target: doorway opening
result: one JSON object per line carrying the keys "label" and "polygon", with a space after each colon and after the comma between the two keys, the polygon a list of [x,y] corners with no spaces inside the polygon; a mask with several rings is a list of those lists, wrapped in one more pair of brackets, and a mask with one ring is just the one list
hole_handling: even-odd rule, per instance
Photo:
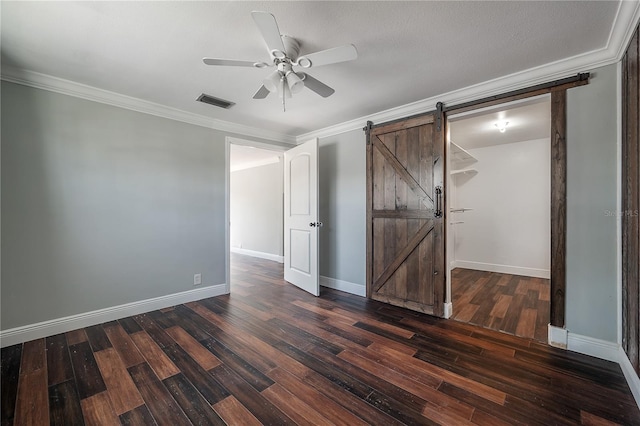
{"label": "doorway opening", "polygon": [[551,195],[551,96],[547,94],[449,116],[447,126],[448,196],[446,201],[447,223],[448,294],[452,305],[451,318],[457,320],[547,343],[548,325],[550,321]]}
{"label": "doorway opening", "polygon": [[283,242],[283,162],[284,148],[235,138],[227,138],[228,154],[227,210],[228,226],[227,246],[229,253],[227,264],[227,292],[236,292],[241,295],[249,291],[247,279],[243,278],[242,271],[251,269],[253,275],[259,275],[251,282],[257,282],[262,277],[266,279],[283,279],[282,267],[284,251]]}

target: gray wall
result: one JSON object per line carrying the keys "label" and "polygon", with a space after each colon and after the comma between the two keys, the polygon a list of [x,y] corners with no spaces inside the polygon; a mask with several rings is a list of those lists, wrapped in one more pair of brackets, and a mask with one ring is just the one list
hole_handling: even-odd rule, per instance
{"label": "gray wall", "polygon": [[363,130],[356,130],[330,137],[319,139],[319,185],[320,219],[324,224],[320,231],[320,275],[365,286],[366,246],[366,140]]}
{"label": "gray wall", "polygon": [[597,69],[590,85],[568,90],[567,125],[568,166],[567,187],[567,285],[566,326],[569,331],[575,333],[613,342],[617,342],[617,222],[615,214],[617,207],[617,129],[617,64]]}
{"label": "gray wall", "polygon": [[241,248],[281,256],[283,255],[283,160],[279,162],[237,171],[231,173],[230,184],[230,221],[231,225],[230,242],[232,248]]}
{"label": "gray wall", "polygon": [[193,273],[202,273],[203,287],[225,283],[224,249],[225,135],[217,131],[2,81],[2,153],[1,157],[2,235],[2,311],[2,330],[24,325],[193,289]]}

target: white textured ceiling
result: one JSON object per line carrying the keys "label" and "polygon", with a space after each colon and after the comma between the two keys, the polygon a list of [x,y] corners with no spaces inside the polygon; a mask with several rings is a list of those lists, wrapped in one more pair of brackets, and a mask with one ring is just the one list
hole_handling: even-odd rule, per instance
{"label": "white textured ceiling", "polygon": [[[1,1],[1,49],[3,66],[37,72],[149,101],[196,114],[289,135],[298,135],[577,55],[607,47],[619,5],[618,1],[544,1],[346,2],[187,2],[21,2]],[[252,96],[270,70],[205,66],[200,59],[205,56],[260,61],[268,60],[268,53],[250,14],[251,10],[263,10],[275,14],[281,33],[294,36],[302,42],[301,53],[308,53],[350,43],[356,44],[359,54],[358,60],[308,70],[311,75],[334,88],[336,93],[325,100],[307,89],[288,102],[287,112],[282,112],[280,100],[272,95],[264,100],[253,100]],[[236,102],[228,111],[194,101],[201,92]]]}
{"label": "white textured ceiling", "polygon": [[[550,138],[551,124],[551,112],[550,95],[539,97],[497,106],[481,110],[474,111],[470,114],[449,117],[449,139],[458,145],[467,150],[503,144],[533,140],[537,139]],[[502,121],[508,122],[505,132],[501,133],[495,125]]]}

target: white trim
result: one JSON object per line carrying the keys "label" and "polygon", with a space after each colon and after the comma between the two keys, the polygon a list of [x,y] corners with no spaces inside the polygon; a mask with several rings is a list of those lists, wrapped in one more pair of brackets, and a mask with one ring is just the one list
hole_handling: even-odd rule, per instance
{"label": "white trim", "polygon": [[230,182],[231,178],[230,171],[230,163],[231,149],[230,145],[232,142],[232,137],[225,137],[225,229],[225,272],[226,292],[230,294],[231,288],[230,265],[230,209],[230,199],[231,195],[230,188]]}
{"label": "white trim", "polygon": [[[616,85],[617,99],[617,110],[616,114],[617,120],[616,126],[617,130],[616,139],[616,208],[618,212],[622,212],[622,115],[622,65],[620,61],[617,66],[617,81]],[[622,282],[622,215],[618,214],[616,217],[616,243],[617,241],[616,254],[617,261],[616,270],[616,306],[617,310],[616,314],[617,326],[617,343],[622,345],[622,313],[623,309]]]}
{"label": "white trim", "polygon": [[567,348],[568,350],[615,362],[619,362],[619,345],[616,343],[573,333],[569,331]]}
{"label": "white trim", "polygon": [[453,263],[455,267],[492,272],[505,273],[507,274],[518,275],[548,279],[550,278],[550,272],[549,270],[533,268],[495,264],[469,261],[455,260]]}
{"label": "white trim", "polygon": [[275,261],[279,263],[284,263],[284,256],[277,255],[269,253],[240,248],[236,247],[231,247],[230,251],[234,253],[270,260]]}
{"label": "white trim", "polygon": [[620,61],[623,57],[629,44],[634,32],[640,18],[640,2],[636,1],[621,1],[619,7],[616,17],[614,21],[607,45],[609,50],[614,50],[616,61]]}
{"label": "white trim", "polygon": [[295,138],[289,135],[248,126],[217,119],[185,111],[148,101],[82,84],[29,70],[20,70],[10,67],[3,67],[0,79],[10,82],[105,104],[169,119],[217,130],[289,144],[295,144]]}
{"label": "white trim", "polygon": [[3,347],[12,345],[102,323],[155,310],[225,294],[225,283],[201,288],[120,305],[32,324],[1,331],[0,336],[0,346]]}
{"label": "white trim", "polygon": [[320,286],[326,287],[345,292],[359,296],[366,297],[366,289],[365,285],[350,282],[328,277],[324,276],[320,276]]}
{"label": "white trim", "polygon": [[612,64],[620,61],[632,35],[640,16],[640,2],[634,1],[622,1],[619,6],[606,47],[525,70],[436,96],[369,115],[297,136],[298,142],[314,137],[321,138],[363,128],[368,120],[377,124],[434,110],[437,102],[442,102],[446,105],[455,105],[488,97],[574,75],[578,73]]}
{"label": "white trim", "polygon": [[444,305],[444,317],[445,319],[449,319],[452,315],[452,308],[453,310],[452,302],[446,302]]}
{"label": "white trim", "polygon": [[548,324],[548,344],[551,346],[564,349],[567,349],[567,330],[564,328],[553,326],[550,324]]}
{"label": "white trim", "polygon": [[620,345],[619,350],[619,364],[624,374],[630,389],[634,397],[639,408],[640,408],[640,378],[633,368],[633,367],[622,347]]}

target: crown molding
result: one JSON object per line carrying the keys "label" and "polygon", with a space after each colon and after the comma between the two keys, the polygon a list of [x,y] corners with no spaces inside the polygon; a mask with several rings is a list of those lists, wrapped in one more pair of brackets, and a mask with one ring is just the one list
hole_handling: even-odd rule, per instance
{"label": "crown molding", "polygon": [[442,102],[446,105],[455,105],[528,87],[567,77],[590,70],[619,62],[622,58],[640,17],[640,1],[621,1],[607,43],[606,47],[511,74],[474,85],[368,115],[352,120],[296,136],[297,143],[313,138],[323,138],[363,128],[367,121],[381,123],[395,120],[435,110],[437,102]]}
{"label": "crown molding", "polygon": [[49,91],[122,108],[220,131],[293,145],[297,142],[295,137],[290,135],[216,119],[170,107],[141,99],[63,79],[32,71],[3,66],[0,79],[5,81]]}

